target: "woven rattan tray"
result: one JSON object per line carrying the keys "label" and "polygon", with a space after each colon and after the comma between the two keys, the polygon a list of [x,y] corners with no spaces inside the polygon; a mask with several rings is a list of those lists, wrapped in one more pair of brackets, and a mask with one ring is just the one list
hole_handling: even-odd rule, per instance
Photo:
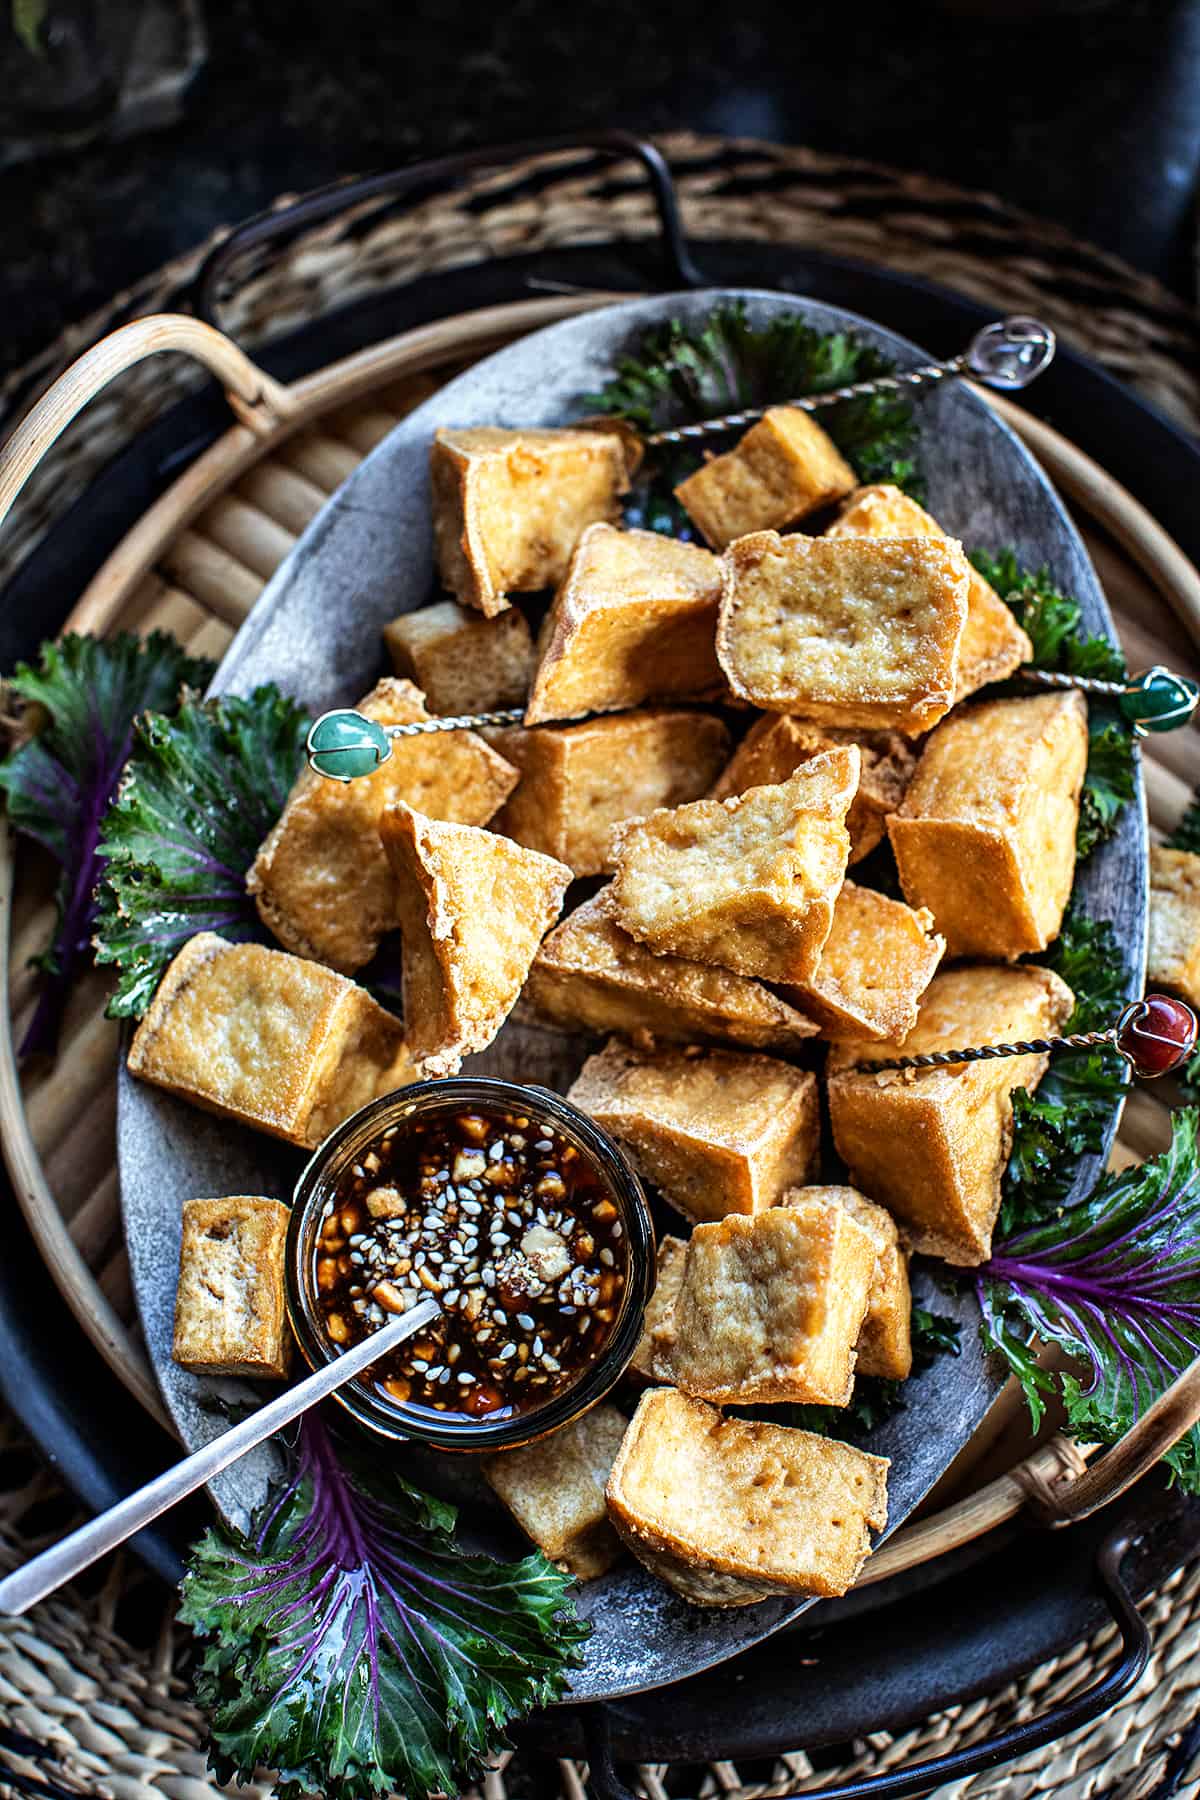
{"label": "woven rattan tray", "polygon": [[[456,318],[387,341],[284,392],[186,325],[187,338],[216,358],[216,372],[240,399],[243,420],[201,458],[129,534],[81,598],[69,623],[85,630],[170,628],[195,652],[218,656],[276,566],[326,496],[385,432],[440,379],[516,334],[603,297],[571,295]],[[82,983],[70,1010],[62,1053],[54,1067],[18,1077],[9,1040],[0,1049],[0,1102],[9,1170],[49,1268],[94,1342],[147,1409],[160,1416],[158,1399],[137,1338],[119,1229],[111,1146],[115,1028],[102,1019],[104,984],[98,976]],[[1088,459],[1043,426],[1007,413],[1065,494],[1073,500],[1134,666],[1162,659],[1191,674],[1200,601],[1194,575],[1147,515]],[[1005,1439],[980,1446],[945,1486],[936,1512],[901,1535],[871,1567],[874,1578],[922,1561],[985,1530],[1016,1511],[1030,1488],[1045,1485],[1071,1454],[1055,1443],[1014,1472],[1011,1465],[1026,1445],[1019,1427]],[[47,938],[50,918],[45,870],[6,851],[1,869],[0,922],[7,932],[11,1027],[19,1035],[32,1002],[27,956]],[[1152,826],[1169,830],[1200,773],[1200,755],[1191,733],[1157,741],[1145,765]],[[1116,1159],[1133,1160],[1166,1141],[1166,1113],[1157,1101],[1137,1094],[1127,1107]],[[141,327],[130,348],[145,348]]]}

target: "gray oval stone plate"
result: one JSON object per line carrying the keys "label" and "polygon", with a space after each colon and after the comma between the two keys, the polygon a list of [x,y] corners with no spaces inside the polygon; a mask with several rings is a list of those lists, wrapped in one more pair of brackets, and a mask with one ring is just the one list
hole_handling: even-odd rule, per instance
{"label": "gray oval stone plate", "polygon": [[[587,314],[529,336],[462,374],[396,427],[324,507],[275,576],[223,662],[213,691],[244,693],[274,680],[315,713],[360,698],[382,671],[380,627],[398,613],[427,603],[434,588],[427,456],[438,425],[559,425],[581,416],[582,396],[599,388],[648,327],[676,317],[697,322],[729,293],[710,291],[639,300]],[[191,1196],[262,1192],[288,1199],[303,1158],[298,1154],[129,1079],[122,1070],[118,1128],[122,1200],[133,1280],[149,1350],[167,1403],[185,1444],[197,1446],[225,1428],[228,1402],[254,1395],[248,1385],[190,1377],[169,1359],[182,1201]],[[1111,619],[1084,545],[1046,480],[1015,436],[962,384],[946,383],[916,400],[930,510],[970,548],[1013,546],[1026,566],[1048,565],[1057,583],[1081,601],[1088,630],[1112,632]],[[726,1612],[693,1608],[627,1558],[606,1577],[585,1586],[580,1605],[595,1627],[572,1696],[594,1701],[684,1678],[747,1647],[794,1618],[807,1604],[781,1598]],[[942,1358],[909,1385],[906,1407],[875,1432],[868,1448],[892,1458],[889,1531],[905,1520],[980,1425],[1004,1382],[980,1349],[974,1299],[965,1291],[948,1300],[925,1269],[916,1275],[917,1298],[962,1319],[963,1352],[958,1359]],[[1146,905],[1144,808],[1139,794],[1114,838],[1081,868],[1075,891],[1087,912],[1112,919],[1131,960],[1130,991],[1141,993]],[[512,1021],[470,1069],[565,1089],[591,1046],[590,1041]],[[379,1455],[459,1498],[467,1531],[513,1551],[516,1546],[467,1460],[380,1447]],[[913,345],[849,313],[789,296],[751,291],[741,294],[755,323],[797,310],[819,330],[856,330],[906,368],[930,359]],[[235,1467],[216,1486],[213,1497],[230,1522],[245,1528],[278,1466],[275,1451],[265,1450]],[[1097,1155],[1080,1167],[1079,1192],[1093,1183],[1103,1162]]]}

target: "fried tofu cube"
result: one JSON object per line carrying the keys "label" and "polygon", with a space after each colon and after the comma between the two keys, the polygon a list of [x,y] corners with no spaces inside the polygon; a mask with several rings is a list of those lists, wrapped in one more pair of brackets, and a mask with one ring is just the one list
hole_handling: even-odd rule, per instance
{"label": "fried tofu cube", "polygon": [[847,1406],[853,1391],[856,1347],[867,1312],[877,1258],[874,1238],[843,1207],[815,1200],[799,1205],[774,1207],[750,1217],[735,1215],[697,1226],[691,1237],[673,1318],[672,1339],[664,1360],[669,1379],[684,1392],[711,1402],[742,1405],[791,1402]]}
{"label": "fried tofu cube", "polygon": [[428,709],[441,716],[468,715],[524,705],[529,689],[535,661],[533,641],[525,614],[513,607],[493,618],[485,618],[449,599],[404,613],[383,628],[384,641],[397,676],[410,678],[423,691]]}
{"label": "fried tofu cube", "polygon": [[980,703],[954,715],[934,732],[925,746],[903,804],[887,824],[904,894],[911,905],[929,909],[952,957],[974,956],[1010,959],[1043,949],[1057,936],[1074,880],[1080,795],[1088,757],[1087,706],[1078,690]]}
{"label": "fried tofu cube", "polygon": [[709,544],[720,551],[737,538],[756,531],[783,530],[852,490],[857,477],[830,437],[806,411],[780,406],[769,409],[729,452],[711,458],[673,490]]}
{"label": "fried tofu cube", "polygon": [[[350,975],[372,959],[385,933],[396,926],[396,886],[378,837],[379,817],[386,806],[401,799],[429,816],[472,825],[488,821],[517,784],[519,772],[473,732],[427,734],[396,742],[386,762],[372,774],[344,784],[304,768],[295,783],[278,822],[261,846],[246,882],[265,925],[287,949]],[[419,690],[406,680],[386,678],[359,704],[361,713],[385,725],[410,723],[429,717]]]}
{"label": "fried tofu cube", "polygon": [[811,1186],[788,1190],[779,1203],[785,1208],[818,1203],[842,1207],[874,1241],[876,1257],[866,1313],[856,1347],[856,1374],[896,1380],[906,1379],[912,1371],[912,1300],[907,1256],[892,1215],[850,1186]]}
{"label": "fried tofu cube", "polygon": [[886,1526],[888,1461],[829,1438],[773,1423],[725,1418],[713,1407],[666,1387],[644,1394],[614,1464],[607,1488],[608,1510],[619,1533],[638,1560],[695,1605],[725,1607],[752,1604],[773,1592],[832,1598],[851,1588],[870,1552],[869,1530]]}
{"label": "fried tofu cube", "polygon": [[725,579],[716,640],[718,659],[735,694],[768,711],[800,714],[811,720],[842,726],[890,727],[912,735],[927,731],[950,709],[956,692],[959,646],[966,618],[970,567],[958,543],[948,539],[782,538],[771,531],[737,539],[724,555]]}
{"label": "fried tofu cube", "polygon": [[599,429],[519,429],[479,427],[436,431],[430,461],[435,551],[441,582],[462,603],[492,617],[509,606],[508,594],[554,587],[562,580],[581,534],[592,524],[616,519],[637,460],[629,434]]}
{"label": "fried tofu cube", "polygon": [[723,691],[714,645],[722,575],[720,560],[701,547],[645,530],[622,531],[597,523],[582,534],[539,637],[539,659],[526,712],[526,724],[632,707],[646,700]]}
{"label": "fried tofu cube", "polygon": [[304,1148],[317,1147],[336,1125],[361,1107],[417,1078],[400,1023],[350,980],[314,962],[251,943],[232,943],[212,932],[191,937],[171,962],[129,1048],[129,1072],[212,1111]]}
{"label": "fried tofu cube", "polygon": [[403,993],[409,1048],[426,1077],[454,1073],[463,1057],[490,1045],[516,1002],[543,935],[557,917],[572,873],[563,864],[480,828],[433,821],[400,802],[383,812],[379,832],[395,878],[403,947]]}
{"label": "fried tofu cube", "polygon": [[605,1487],[626,1431],[626,1420],[612,1405],[600,1404],[560,1429],[526,1446],[484,1458],[481,1466],[485,1478],[517,1522],[547,1558],[583,1582],[606,1573],[622,1555],[622,1545],[607,1515]]}
{"label": "fried tofu cube", "polygon": [[521,772],[521,782],[494,822],[494,829],[569,865],[578,877],[611,869],[611,839],[614,826],[657,809],[691,801],[705,794],[728,753],[729,735],[719,718],[694,711],[647,709],[548,730],[501,729],[488,738]]}
{"label": "fried tofu cube", "polygon": [[945,950],[945,940],[932,931],[933,915],[846,880],[835,902],[832,927],[815,974],[790,996],[833,1037],[902,1039],[916,1022],[920,1000],[933,977]]}
{"label": "fried tofu cube", "polygon": [[839,1041],[833,1045],[828,1062],[828,1097],[834,1141],[857,1187],[887,1208],[901,1224],[912,1247],[962,1267],[986,1261],[1012,1141],[1012,1091],[1036,1089],[1048,1065],[1047,1055],[1017,1056],[932,1069],[872,1072],[869,1063],[897,1056],[1052,1035],[1062,1030],[1074,1005],[1070,990],[1055,973],[1035,966],[965,965],[937,973],[924,996],[917,1024],[902,1042]]}
{"label": "fried tofu cube", "polygon": [[290,1370],[291,1342],[285,1301],[284,1250],[291,1210],[285,1204],[265,1196],[237,1196],[217,1199],[192,1199],[183,1203],[179,1283],[177,1288],[172,1355],[177,1364],[198,1374],[283,1380]]}
{"label": "fried tofu cube", "polygon": [[[976,569],[970,568],[967,617],[959,647],[958,674],[954,697],[956,703],[984,686],[1012,675],[1021,664],[1032,659],[1032,644],[1001,597]],[[944,538],[948,535],[926,510],[893,485],[863,487],[852,494],[825,535],[832,538],[846,536],[899,538],[929,536]]]}
{"label": "fried tofu cube", "polygon": [[645,1311],[642,1336],[629,1365],[629,1371],[647,1381],[669,1381],[670,1377],[661,1358],[669,1352],[674,1333],[674,1312],[682,1282],[688,1247],[686,1240],[668,1234],[658,1243],[656,1284]]}
{"label": "fried tofu cube", "polygon": [[720,1219],[730,1213],[752,1214],[773,1206],[784,1189],[803,1181],[819,1149],[819,1109],[815,1076],[763,1055],[727,1051],[667,1048],[640,1051],[615,1040],[587,1061],[567,1097],[619,1139],[639,1169],[682,1214],[696,1222]]}
{"label": "fried tofu cube", "polygon": [[843,881],[850,850],[845,818],[858,786],[860,755],[853,745],[814,757],[780,785],[755,788],[725,801],[703,800],[618,827],[614,840],[616,871],[612,892],[616,919],[627,932],[654,949],[713,963],[745,975],[783,983],[807,982],[814,974],[832,925],[834,903]]}
{"label": "fried tofu cube", "polygon": [[681,957],[655,953],[627,934],[615,920],[610,886],[574,910],[545,938],[530,972],[526,995],[542,1016],[567,1029],[622,1033],[690,1042],[698,1038],[761,1049],[795,1049],[818,1033],[816,1024],[762,984],[735,972]]}
{"label": "fried tofu cube", "polygon": [[849,861],[851,865],[868,855],[884,838],[886,817],[900,806],[917,760],[913,747],[897,732],[819,726],[787,715],[767,714],[755,721],[708,795],[710,799],[726,799],[756,786],[775,785],[787,780],[800,766],[822,752],[854,744],[860,750],[860,782],[845,821],[850,840]]}
{"label": "fried tofu cube", "polygon": [[1154,846],[1150,850],[1150,893],[1147,962],[1147,981],[1150,986],[1162,986],[1181,994],[1192,1006],[1200,1006],[1200,856],[1186,851]]}

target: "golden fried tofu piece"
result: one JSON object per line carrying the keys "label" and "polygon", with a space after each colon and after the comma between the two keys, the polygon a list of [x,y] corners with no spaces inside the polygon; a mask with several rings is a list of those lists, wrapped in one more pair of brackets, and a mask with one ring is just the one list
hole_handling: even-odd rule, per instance
{"label": "golden fried tofu piece", "polygon": [[[959,647],[958,674],[954,697],[957,702],[984,686],[1010,676],[1023,663],[1032,659],[1032,645],[1005,602],[977,570],[970,568],[967,617]],[[896,538],[930,536],[944,538],[948,535],[926,510],[893,485],[863,487],[852,494],[825,535],[829,537],[855,536]]]}
{"label": "golden fried tofu piece", "polygon": [[886,1525],[888,1461],[826,1437],[776,1424],[723,1417],[714,1407],[665,1387],[644,1394],[614,1464],[607,1488],[608,1509],[619,1534],[642,1563],[697,1606],[749,1605],[774,1592],[830,1597],[844,1593],[854,1584],[870,1551],[869,1529]]}
{"label": "golden fried tofu piece", "polygon": [[1012,1091],[1037,1088],[1049,1061],[1046,1055],[1018,1056],[933,1069],[871,1072],[870,1063],[896,1056],[1053,1035],[1061,1031],[1074,1005],[1070,990],[1055,973],[1035,966],[965,965],[938,972],[925,994],[917,1023],[902,1043],[843,1041],[834,1043],[827,1066],[829,1107],[835,1143],[857,1186],[887,1208],[901,1224],[912,1247],[965,1267],[987,1260],[1012,1138]]}
{"label": "golden fried tofu piece", "polygon": [[655,1287],[645,1310],[642,1336],[629,1365],[629,1371],[647,1381],[662,1381],[671,1379],[660,1359],[669,1352],[674,1333],[674,1311],[682,1281],[688,1246],[685,1240],[667,1234],[657,1245],[657,1273]]}
{"label": "golden fried tofu piece", "polygon": [[887,1211],[850,1186],[809,1186],[788,1190],[779,1203],[784,1208],[817,1203],[842,1207],[873,1240],[876,1257],[865,1316],[856,1347],[856,1374],[904,1380],[912,1371],[912,1302],[907,1253],[901,1243],[896,1223]]}
{"label": "golden fried tofu piece", "polygon": [[970,568],[959,544],[949,539],[781,538],[771,531],[737,539],[724,554],[725,579],[716,640],[718,659],[736,695],[768,711],[800,714],[815,721],[844,726],[891,727],[911,735],[926,731],[950,709],[956,691],[959,645],[966,618]]}
{"label": "golden fried tofu piece", "polygon": [[1147,960],[1147,983],[1151,986],[1162,986],[1179,993],[1194,1006],[1200,1006],[1200,856],[1186,851],[1154,846],[1150,850],[1150,885]]}
{"label": "golden fried tofu piece", "polygon": [[946,947],[944,939],[932,931],[933,916],[847,880],[836,898],[831,929],[814,975],[790,996],[833,1037],[902,1039],[916,1022],[920,1000],[933,977]]}
{"label": "golden fried tofu piece", "polygon": [[696,711],[645,709],[550,730],[507,728],[489,734],[489,739],[521,772],[521,782],[494,822],[494,829],[569,865],[578,877],[611,869],[611,839],[614,826],[662,807],[692,801],[705,794],[728,753],[729,735],[719,718]]}
{"label": "golden fried tofu piece", "polygon": [[[286,948],[350,975],[372,959],[384,934],[396,925],[396,885],[378,838],[379,817],[386,806],[401,799],[429,816],[467,824],[483,824],[495,813],[520,778],[517,770],[473,732],[427,734],[395,742],[388,760],[376,772],[345,784],[303,769],[277,823],[261,846],[246,881],[264,923]],[[406,680],[386,678],[359,704],[361,713],[385,725],[409,723],[429,717],[419,690]]]}
{"label": "golden fried tofu piece", "polygon": [[858,786],[860,755],[853,745],[813,757],[782,784],[751,789],[726,801],[703,800],[618,827],[614,840],[616,873],[612,888],[614,912],[621,927],[651,948],[719,965],[745,975],[785,983],[810,980],[832,925],[834,903],[844,878],[850,846],[844,820]]}
{"label": "golden fried tofu piece", "polygon": [[626,1419],[611,1405],[599,1404],[560,1429],[528,1445],[484,1458],[481,1465],[485,1478],[518,1523],[546,1557],[583,1582],[601,1576],[619,1559],[623,1548],[607,1515],[605,1487],[626,1431]]}
{"label": "golden fried tofu piece", "polygon": [[845,821],[850,840],[849,863],[855,863],[870,853],[884,837],[886,816],[899,807],[918,759],[912,747],[899,732],[821,726],[785,715],[767,714],[754,722],[709,794],[710,799],[725,799],[761,785],[776,785],[788,779],[803,763],[828,750],[855,744],[860,750],[860,782]]}
{"label": "golden fried tofu piece", "polygon": [[232,943],[209,931],[193,936],[175,956],[133,1038],[128,1057],[129,1072],[217,1114],[246,1124],[301,1147],[316,1147],[336,1125],[365,1104],[414,1080],[417,1072],[405,1044],[402,1024],[350,980],[316,963],[252,943]]}
{"label": "golden fried tofu piece", "polygon": [[981,703],[957,713],[930,735],[901,808],[887,823],[905,897],[914,906],[928,908],[951,956],[1011,958],[1043,949],[1057,936],[1074,879],[1080,794],[1088,757],[1087,706],[1078,690]]}
{"label": "golden fried tofu piece", "polygon": [[428,709],[441,716],[469,715],[523,705],[527,696],[536,659],[529,625],[522,611],[511,607],[494,618],[485,618],[449,599],[401,615],[384,627],[383,638],[397,676],[408,677],[423,691]]}
{"label": "golden fried tofu piece", "polygon": [[549,588],[560,583],[582,532],[595,522],[615,520],[637,459],[629,434],[599,429],[519,429],[479,427],[436,431],[430,461],[435,552],[441,581],[460,602],[492,617],[509,606],[508,594]]}
{"label": "golden fried tofu piece", "polygon": [[773,1207],[750,1217],[732,1215],[713,1223],[697,1225],[689,1243],[664,1366],[669,1379],[684,1392],[712,1402],[741,1405],[790,1402],[847,1406],[853,1390],[856,1347],[867,1312],[877,1258],[874,1238],[841,1206],[815,1200],[798,1205]]}
{"label": "golden fried tofu piece", "polygon": [[817,1153],[819,1134],[817,1083],[812,1074],[766,1056],[717,1050],[666,1048],[638,1050],[615,1039],[585,1064],[567,1097],[620,1140],[640,1170],[681,1213],[695,1221],[719,1220],[729,1213],[754,1214],[773,1205],[784,1188],[803,1181]]}
{"label": "golden fried tofu piece", "polygon": [[817,1034],[816,1024],[759,982],[725,969],[667,954],[657,954],[633,938],[615,921],[610,885],[570,913],[545,939],[531,968],[526,996],[544,1017],[569,1029],[646,1035],[689,1042],[699,1038],[762,1049],[794,1049]]}
{"label": "golden fried tofu piece", "polygon": [[563,864],[480,828],[432,821],[401,802],[384,811],[379,832],[395,878],[403,947],[403,993],[410,1051],[427,1077],[453,1073],[462,1058],[490,1044],[516,1002],[541,939],[558,914],[572,873]]}
{"label": "golden fried tofu piece", "polygon": [[199,1374],[269,1379],[285,1379],[290,1367],[291,1339],[285,1302],[284,1251],[291,1210],[286,1204],[265,1196],[237,1196],[217,1199],[193,1199],[183,1202],[180,1270],[176,1298],[172,1357],[179,1365]]}
{"label": "golden fried tofu piece", "polygon": [[720,551],[737,538],[756,531],[783,530],[852,490],[857,477],[830,437],[809,414],[797,408],[780,406],[769,409],[729,453],[713,457],[675,488],[675,495],[711,546]]}
{"label": "golden fried tofu piece", "polygon": [[539,659],[526,712],[526,724],[632,707],[647,699],[710,693],[724,689],[714,650],[717,608],[723,586],[720,560],[701,547],[645,530],[621,531],[599,523],[583,532],[539,637]]}

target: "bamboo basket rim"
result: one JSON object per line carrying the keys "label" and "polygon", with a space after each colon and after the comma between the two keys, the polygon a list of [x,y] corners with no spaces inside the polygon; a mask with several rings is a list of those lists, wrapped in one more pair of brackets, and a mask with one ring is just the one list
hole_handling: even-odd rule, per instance
{"label": "bamboo basket rim", "polygon": [[[148,509],[90,582],[63,628],[95,632],[113,606],[147,574],[170,539],[266,454],[331,409],[361,396],[385,380],[426,371],[469,354],[481,355],[523,332],[628,296],[597,293],[542,298],[481,309],[402,333],[313,373],[282,391],[271,383],[261,412],[238,383],[236,422]],[[33,1147],[21,1099],[10,1029],[0,1047],[0,1114],[5,1158],[23,1211],[57,1286],[103,1357],[154,1417],[165,1420],[153,1374],[71,1241]],[[1200,576],[1147,511],[1087,455],[1051,429],[995,395],[984,394],[1071,497],[1090,503],[1106,526],[1126,544],[1176,610],[1193,638],[1200,638]],[[878,1581],[964,1546],[1014,1517],[1034,1494],[1045,1498],[1057,1481],[1079,1475],[1090,1451],[1053,1438],[999,1477],[930,1516],[905,1525],[869,1560],[862,1584]],[[0,841],[0,949],[8,948],[14,858],[8,833]],[[63,425],[48,417],[44,449]]]}

